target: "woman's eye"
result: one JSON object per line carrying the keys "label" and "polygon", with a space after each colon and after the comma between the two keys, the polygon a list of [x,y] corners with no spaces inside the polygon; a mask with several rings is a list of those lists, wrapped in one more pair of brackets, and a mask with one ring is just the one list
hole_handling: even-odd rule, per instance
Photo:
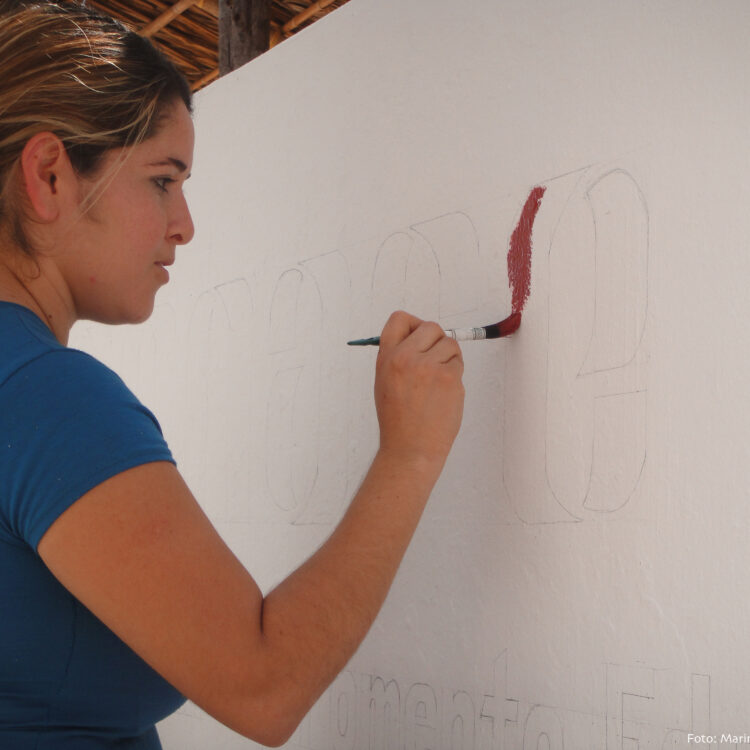
{"label": "woman's eye", "polygon": [[175,181],[171,178],[167,177],[162,177],[160,178],[154,178],[154,182],[161,191],[167,192],[167,185]]}

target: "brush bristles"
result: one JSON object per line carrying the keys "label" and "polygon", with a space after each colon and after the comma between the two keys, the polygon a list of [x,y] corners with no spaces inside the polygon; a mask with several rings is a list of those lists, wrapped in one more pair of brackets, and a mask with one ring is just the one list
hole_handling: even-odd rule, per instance
{"label": "brush bristles", "polygon": [[484,327],[487,333],[487,338],[496,338],[508,336],[518,330],[521,322],[521,312],[515,312],[499,323],[489,325]]}

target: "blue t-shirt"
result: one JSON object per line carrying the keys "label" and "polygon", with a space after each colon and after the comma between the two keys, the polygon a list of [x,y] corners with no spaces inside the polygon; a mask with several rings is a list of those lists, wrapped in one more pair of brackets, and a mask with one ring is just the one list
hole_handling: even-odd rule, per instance
{"label": "blue t-shirt", "polygon": [[88,354],[61,346],[43,322],[31,311],[14,303],[0,302],[0,749],[5,750],[102,750],[106,748],[153,750],[161,747],[154,725],[185,702],[183,697],[79,602],[50,573],[35,550],[41,538],[58,516],[89,490],[115,474],[144,463],[173,460],[155,417],[137,400],[116,374]]}

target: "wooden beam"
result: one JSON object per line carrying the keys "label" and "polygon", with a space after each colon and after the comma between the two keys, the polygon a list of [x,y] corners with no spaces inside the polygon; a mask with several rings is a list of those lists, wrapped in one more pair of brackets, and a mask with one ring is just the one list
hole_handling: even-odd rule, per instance
{"label": "wooden beam", "polygon": [[282,31],[287,36],[291,34],[293,30],[313,16],[333,3],[335,0],[318,0],[294,17],[284,25]]}
{"label": "wooden beam", "polygon": [[270,45],[270,0],[219,0],[219,68],[221,76],[228,73],[268,50]]}
{"label": "wooden beam", "polygon": [[165,26],[169,24],[172,20],[181,14],[190,7],[196,4],[197,0],[179,0],[148,24],[140,29],[139,33],[143,36],[150,37],[154,35]]}

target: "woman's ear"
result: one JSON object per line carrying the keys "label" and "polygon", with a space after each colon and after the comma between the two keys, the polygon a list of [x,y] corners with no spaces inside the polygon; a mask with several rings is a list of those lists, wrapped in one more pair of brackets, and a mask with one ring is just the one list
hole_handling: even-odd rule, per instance
{"label": "woman's ear", "polygon": [[60,194],[63,187],[72,186],[73,169],[62,141],[52,132],[40,132],[31,137],[24,147],[20,161],[20,169],[25,189],[25,196],[36,220],[45,223],[52,222],[59,217],[64,197]]}

